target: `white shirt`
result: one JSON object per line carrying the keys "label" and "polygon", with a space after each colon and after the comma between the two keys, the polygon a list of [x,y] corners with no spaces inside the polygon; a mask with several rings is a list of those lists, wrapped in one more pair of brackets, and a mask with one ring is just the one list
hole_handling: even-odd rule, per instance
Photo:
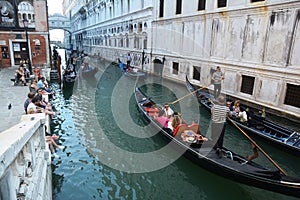
{"label": "white shirt", "polygon": [[31,101],[27,108],[27,113],[33,112],[36,113],[37,111],[36,105],[33,103]]}
{"label": "white shirt", "polygon": [[175,113],[174,112],[169,106],[167,111],[165,107],[164,109],[165,113],[167,116],[171,116]]}

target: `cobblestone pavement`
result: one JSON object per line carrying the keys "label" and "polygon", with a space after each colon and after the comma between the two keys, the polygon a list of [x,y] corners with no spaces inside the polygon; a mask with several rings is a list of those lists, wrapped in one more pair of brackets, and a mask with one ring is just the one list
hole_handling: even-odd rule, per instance
{"label": "cobblestone pavement", "polygon": [[[15,125],[20,121],[21,117],[25,112],[23,106],[25,100],[26,100],[28,92],[29,92],[29,87],[27,86],[14,86],[12,81],[9,79],[14,78],[15,69],[16,70],[17,70],[17,66],[8,68],[2,69],[0,69],[0,133],[5,130]],[[11,109],[8,109],[9,104],[11,104]]]}

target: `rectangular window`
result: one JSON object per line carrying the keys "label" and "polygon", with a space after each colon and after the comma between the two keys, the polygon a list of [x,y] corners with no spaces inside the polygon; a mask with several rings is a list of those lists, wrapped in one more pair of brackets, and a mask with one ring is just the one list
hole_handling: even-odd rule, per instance
{"label": "rectangular window", "polygon": [[266,0],[251,0],[251,3],[264,1]]}
{"label": "rectangular window", "polygon": [[253,94],[254,84],[255,78],[250,76],[242,75],[242,81],[241,92],[244,93],[252,95]]}
{"label": "rectangular window", "polygon": [[227,0],[218,0],[218,6],[217,4],[218,8],[225,7],[227,6]]}
{"label": "rectangular window", "polygon": [[198,11],[205,10],[206,2],[206,0],[199,0],[198,3]]}
{"label": "rectangular window", "polygon": [[198,66],[193,66],[193,79],[201,81],[200,80],[200,76],[201,68]]}
{"label": "rectangular window", "polygon": [[300,103],[299,99],[300,93],[300,87],[299,85],[287,84],[286,96],[285,97],[284,104],[290,105],[293,106],[300,108]]}
{"label": "rectangular window", "polygon": [[181,14],[182,10],[182,0],[177,0],[176,3],[176,14]]}
{"label": "rectangular window", "polygon": [[159,13],[159,17],[163,17],[164,13],[164,0],[160,0]]}
{"label": "rectangular window", "polygon": [[179,63],[175,62],[173,62],[173,72],[172,73],[176,75],[178,75],[179,65]]}

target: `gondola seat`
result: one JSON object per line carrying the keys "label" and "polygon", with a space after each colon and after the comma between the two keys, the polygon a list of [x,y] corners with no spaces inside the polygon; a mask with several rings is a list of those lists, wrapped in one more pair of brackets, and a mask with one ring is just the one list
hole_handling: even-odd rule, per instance
{"label": "gondola seat", "polygon": [[180,134],[184,132],[186,130],[188,130],[188,126],[185,124],[179,124],[174,131],[173,134],[174,138],[178,133]]}
{"label": "gondola seat", "polygon": [[146,107],[145,109],[149,115],[150,116],[154,116],[156,112],[157,114],[159,111],[159,109],[157,108],[150,108]]}
{"label": "gondola seat", "polygon": [[188,130],[192,130],[193,131],[197,134],[200,134],[200,125],[198,124],[192,124],[188,126]]}

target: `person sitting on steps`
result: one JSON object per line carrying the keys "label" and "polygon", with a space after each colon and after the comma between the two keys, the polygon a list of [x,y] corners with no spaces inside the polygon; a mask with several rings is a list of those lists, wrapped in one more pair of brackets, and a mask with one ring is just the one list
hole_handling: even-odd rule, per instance
{"label": "person sitting on steps", "polygon": [[24,70],[22,66],[19,66],[18,70],[16,70],[15,77],[15,83],[19,83],[19,81],[22,81],[23,85],[26,86],[26,80]]}

